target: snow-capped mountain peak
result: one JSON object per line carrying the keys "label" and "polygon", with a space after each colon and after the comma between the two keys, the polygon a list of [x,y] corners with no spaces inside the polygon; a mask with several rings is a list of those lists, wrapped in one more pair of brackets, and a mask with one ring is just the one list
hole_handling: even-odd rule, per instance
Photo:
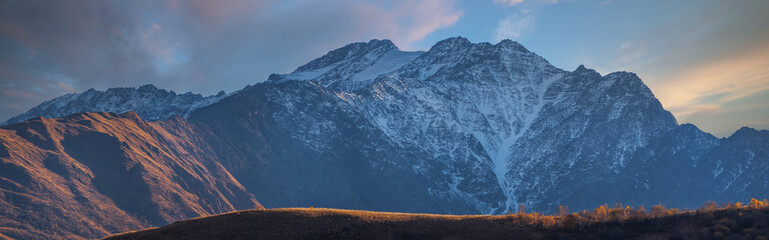
{"label": "snow-capped mountain peak", "polygon": [[335,89],[354,90],[371,82],[377,77],[397,69],[421,55],[424,52],[416,51],[401,51],[389,40],[378,40],[374,39],[366,43],[361,42],[349,44],[341,48],[331,51],[325,55],[306,64],[301,66],[291,73],[283,75],[274,74],[270,76],[269,81],[277,82],[288,81],[306,81],[311,80],[316,82],[325,87]]}
{"label": "snow-capped mountain peak", "polygon": [[458,37],[453,37],[442,40],[438,42],[431,47],[430,51],[437,52],[448,52],[466,49],[473,44],[469,40],[460,36],[456,36]]}
{"label": "snow-capped mountain peak", "polygon": [[214,103],[230,95],[223,92],[207,97],[189,92],[182,94],[178,94],[173,91],[158,88],[150,83],[137,88],[129,87],[110,88],[104,91],[96,90],[92,88],[80,93],[74,93],[61,96],[45,102],[25,112],[2,123],[2,126],[21,122],[36,117],[54,118],[82,112],[108,112],[121,113],[135,111],[143,120],[164,120],[176,115],[186,117],[194,110]]}
{"label": "snow-capped mountain peak", "polygon": [[358,42],[349,44],[343,47],[329,52],[325,55],[297,68],[293,73],[306,72],[328,67],[341,62],[347,62],[365,60],[374,60],[364,58],[376,58],[377,55],[380,55],[390,51],[397,50],[397,48],[391,41],[386,39],[382,40],[372,39],[368,43],[362,42]]}

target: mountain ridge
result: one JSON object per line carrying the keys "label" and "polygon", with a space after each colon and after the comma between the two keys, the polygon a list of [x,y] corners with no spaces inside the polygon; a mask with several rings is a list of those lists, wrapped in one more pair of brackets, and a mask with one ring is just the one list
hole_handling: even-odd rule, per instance
{"label": "mountain ridge", "polygon": [[[271,75],[269,79],[198,106],[184,114],[148,120],[140,113],[115,114],[103,113],[74,114],[60,119],[42,118],[1,127],[0,137],[19,140],[0,142],[0,158],[8,169],[29,168],[44,172],[57,167],[41,165],[28,166],[12,156],[28,151],[39,152],[55,151],[73,164],[97,162],[88,154],[90,148],[111,149],[122,154],[98,159],[116,159],[127,167],[137,163],[164,171],[134,170],[141,180],[125,179],[116,182],[144,182],[145,178],[170,179],[162,186],[203,202],[170,208],[177,212],[217,201],[216,207],[190,213],[203,215],[247,208],[250,200],[268,207],[324,207],[409,212],[465,214],[504,214],[523,204],[527,209],[548,212],[564,204],[576,209],[589,209],[610,201],[642,206],[662,203],[678,207],[695,207],[705,200],[734,201],[769,193],[769,178],[761,172],[769,169],[769,135],[766,130],[741,129],[728,138],[716,138],[689,124],[679,124],[635,73],[619,72],[603,75],[582,65],[570,72],[554,67],[548,61],[515,42],[473,43],[459,36],[438,42],[427,52],[403,52],[386,40],[349,44],[296,69],[293,73]],[[181,219],[183,214],[147,215],[128,203],[114,207],[132,219],[152,219],[148,222],[122,227],[135,228]],[[0,187],[33,196],[43,194],[26,181],[33,171],[0,172],[0,179],[20,178]],[[61,130],[77,139],[65,147],[52,138],[60,132],[13,130],[31,128],[47,122],[62,123]],[[63,236],[101,237],[105,231],[73,234],[64,226],[56,230]],[[97,138],[78,139],[78,132],[65,129],[85,129]],[[154,206],[166,206],[164,201],[142,199],[133,202]],[[116,197],[109,188],[94,189],[95,196]],[[226,184],[229,194],[215,192],[217,184]],[[168,161],[149,161],[147,156],[160,156]],[[46,157],[37,154],[29,160],[44,162]],[[87,116],[99,116],[98,129]],[[172,169],[180,163],[200,167]],[[190,178],[199,184],[180,184]],[[239,204],[233,204],[228,196],[233,195]],[[44,205],[50,209],[60,209],[54,205]]]}
{"label": "mountain ridge", "polygon": [[92,88],[80,93],[71,93],[46,101],[22,114],[18,115],[7,120],[0,125],[8,125],[21,122],[36,117],[56,118],[82,112],[109,112],[122,113],[130,111],[136,112],[146,120],[164,120],[176,115],[186,116],[195,109],[215,102],[229,95],[222,91],[217,94],[206,97],[189,92],[182,94],[178,94],[173,91],[158,88],[151,84],[146,84],[137,88],[129,87],[110,88],[104,91],[96,90]]}

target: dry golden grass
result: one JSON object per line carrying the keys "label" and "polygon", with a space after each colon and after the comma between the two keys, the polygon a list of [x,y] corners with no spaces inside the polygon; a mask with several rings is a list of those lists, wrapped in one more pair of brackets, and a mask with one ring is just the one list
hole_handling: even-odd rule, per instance
{"label": "dry golden grass", "polygon": [[[106,239],[761,239],[769,234],[769,207],[733,206],[723,208],[705,209],[682,212],[666,211],[665,215],[637,215],[620,218],[600,217],[592,215],[585,216],[575,213],[562,216],[548,216],[535,213],[494,216],[474,215],[469,216],[395,213],[313,208],[295,208],[242,211],[181,221],[165,226],[111,236]],[[609,208],[608,212],[617,212],[619,208]]]}

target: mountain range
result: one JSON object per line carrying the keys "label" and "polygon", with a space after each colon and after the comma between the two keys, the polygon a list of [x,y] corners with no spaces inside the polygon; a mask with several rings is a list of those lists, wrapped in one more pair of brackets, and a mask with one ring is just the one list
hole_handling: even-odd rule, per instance
{"label": "mountain range", "polygon": [[33,108],[26,112],[7,120],[0,125],[8,125],[21,122],[36,117],[56,118],[82,112],[112,112],[121,113],[133,111],[141,115],[144,120],[158,120],[167,119],[177,115],[187,117],[195,109],[212,104],[229,95],[222,91],[216,95],[205,97],[189,92],[182,94],[178,94],[173,91],[159,89],[153,85],[145,85],[138,88],[111,88],[105,91],[100,91],[93,89],[80,93],[67,94],[45,102]]}
{"label": "mountain range", "polygon": [[504,40],[496,44],[472,42],[456,36],[437,43],[426,52],[401,51],[389,39],[354,43],[332,51],[286,74],[273,74],[266,80],[236,92],[206,97],[190,93],[180,95],[150,86],[89,91],[58,97],[4,123],[0,130],[0,235],[13,238],[91,238],[128,230],[160,225],[186,218],[259,207],[319,207],[424,213],[467,214],[506,214],[522,204],[529,210],[553,212],[559,204],[575,209],[589,209],[608,202],[641,205],[665,204],[671,207],[698,207],[704,200],[737,201],[769,194],[769,131],[744,127],[728,138],[717,138],[690,124],[679,124],[635,73],[619,72],[603,75],[582,65],[573,71],[561,70],[515,41]]}

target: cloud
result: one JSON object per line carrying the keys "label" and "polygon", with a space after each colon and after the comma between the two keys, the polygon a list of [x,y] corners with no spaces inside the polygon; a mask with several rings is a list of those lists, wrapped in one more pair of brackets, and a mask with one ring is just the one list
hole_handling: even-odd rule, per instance
{"label": "cloud", "polygon": [[[0,121],[19,113],[21,108],[28,109],[44,101],[66,93],[93,88],[101,89],[119,86],[136,86],[149,83],[173,90],[213,94],[221,90],[232,91],[257,82],[264,81],[270,73],[291,71],[296,67],[333,49],[355,41],[366,41],[373,38],[388,38],[406,50],[435,31],[455,24],[463,14],[452,0],[406,0],[388,1],[380,0],[364,1],[342,0],[319,1],[235,0],[209,1],[205,0],[125,1],[14,1],[0,4],[0,67],[0,86],[4,91],[0,92]],[[31,99],[7,92],[24,92],[33,94]]]}
{"label": "cloud", "polygon": [[493,37],[495,41],[500,41],[506,39],[517,40],[526,32],[532,30],[534,23],[534,16],[538,9],[544,6],[558,3],[558,0],[494,0],[494,3],[499,4],[504,4],[509,7],[514,5],[516,10],[514,13],[508,15],[503,19],[498,22]]}
{"label": "cloud", "polygon": [[455,24],[463,14],[463,12],[455,9],[453,1],[449,2],[437,0],[427,0],[425,1],[413,1],[409,4],[404,4],[400,14],[395,15],[393,20],[403,17],[398,15],[404,15],[411,20],[411,26],[405,27],[408,31],[404,39],[401,40],[408,46],[412,43],[423,39],[429,34],[440,28],[447,27]]}
{"label": "cloud", "polygon": [[518,5],[522,5],[523,3],[527,3],[526,5],[532,6],[533,5],[554,4],[558,3],[560,1],[558,0],[494,0],[495,5],[496,4],[501,4],[505,5],[509,7]]}
{"label": "cloud", "polygon": [[619,52],[619,56],[616,61],[617,63],[622,64],[632,62],[640,58],[644,55],[644,50],[631,41],[629,41],[620,45]]}
{"label": "cloud", "polygon": [[529,30],[532,26],[533,22],[533,18],[530,12],[521,12],[507,16],[502,20],[498,22],[495,35],[495,41],[499,41],[505,39],[510,39],[515,40],[521,37],[523,32]]}
{"label": "cloud", "polygon": [[[617,40],[616,47],[591,52],[588,63],[604,73],[621,70],[636,72],[652,90],[666,109],[672,112],[681,123],[692,122],[705,131],[720,136],[728,136],[744,124],[763,123],[769,114],[769,105],[758,102],[769,100],[769,49],[769,20],[764,14],[769,8],[767,2],[752,2],[740,4],[716,1],[708,4],[693,6],[682,13],[677,13],[659,24],[640,29]],[[753,127],[769,128],[766,124]]]}
{"label": "cloud", "polygon": [[136,17],[122,10],[120,6],[113,5],[103,1],[93,2],[80,1],[72,2],[52,1],[48,2],[28,1],[20,1],[4,4],[0,10],[0,21],[4,26],[0,32],[5,40],[11,42],[17,47],[25,48],[27,54],[33,55],[32,57],[3,55],[4,60],[11,62],[23,61],[18,67],[31,71],[58,72],[76,79],[97,80],[107,83],[126,83],[136,78],[153,78],[153,67],[147,60],[151,58],[151,53],[140,48],[142,44],[134,38],[142,30]]}
{"label": "cloud", "polygon": [[599,6],[603,6],[608,5],[614,2],[612,1],[614,0],[605,0],[601,2],[597,5]]}
{"label": "cloud", "polygon": [[[769,129],[769,110],[765,103],[769,101],[769,89],[762,92],[757,92],[729,102],[725,104],[719,104],[710,109],[705,107],[696,111],[689,113],[686,118],[682,118],[682,122],[692,122],[698,125],[701,129],[705,129],[717,136],[722,137],[728,137],[741,127],[747,126],[759,129]],[[693,108],[689,108],[686,110],[697,110]]]}
{"label": "cloud", "polygon": [[[197,15],[203,10],[187,9],[177,21],[182,22],[193,22],[204,18],[203,28],[181,29],[186,36],[180,40],[189,53],[189,62],[167,76],[171,79],[182,79],[188,82],[201,85],[210,84],[207,88],[216,88],[213,84],[224,85],[225,89],[236,89],[248,84],[264,80],[272,72],[288,72],[298,66],[324,54],[328,51],[354,41],[367,41],[373,38],[388,38],[401,48],[410,49],[412,44],[438,29],[454,24],[461,17],[462,12],[455,9],[454,2],[433,0],[427,1],[406,0],[394,2],[369,2],[340,0],[341,1],[302,1],[297,4],[262,3],[260,9],[244,14],[242,8],[229,8],[230,14],[222,13],[226,10],[218,10],[201,18]],[[234,81],[212,82],[211,79]],[[194,26],[197,24],[186,24],[183,26]]]}
{"label": "cloud", "polygon": [[511,6],[522,3],[525,0],[494,0],[494,3],[501,4],[508,4],[506,5]]}
{"label": "cloud", "polygon": [[689,122],[694,123],[704,130],[720,137],[728,136],[740,127],[746,125],[762,129],[769,129],[769,105],[765,104],[769,101],[769,68],[769,41],[763,44],[747,45],[745,49],[727,54],[721,54],[716,58],[708,59],[694,63],[686,63],[678,70],[665,72],[661,75],[652,77],[650,86],[665,107],[669,110],[682,122]]}
{"label": "cloud", "polygon": [[769,65],[769,43],[766,46],[737,55],[701,64],[687,68],[670,76],[671,80],[656,85],[656,93],[663,102],[671,111],[676,112],[678,117],[686,119],[690,114],[701,111],[702,106],[716,106],[710,110],[718,110],[722,105],[727,104],[769,89],[769,69],[765,67]]}

